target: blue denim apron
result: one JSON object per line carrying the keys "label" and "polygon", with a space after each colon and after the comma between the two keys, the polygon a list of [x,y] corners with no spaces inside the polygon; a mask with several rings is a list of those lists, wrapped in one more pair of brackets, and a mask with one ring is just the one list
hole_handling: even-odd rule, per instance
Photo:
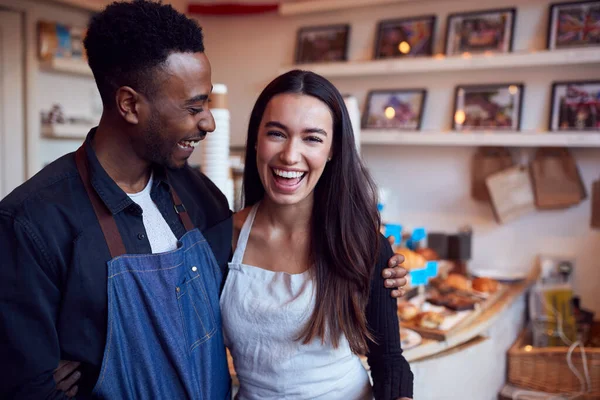
{"label": "blue denim apron", "polygon": [[177,249],[166,253],[137,255],[127,254],[114,219],[90,183],[84,146],[76,152],[77,166],[99,221],[112,257],[108,263],[108,318],[106,343],[100,374],[92,395],[96,397],[111,399],[191,399],[218,400],[231,398],[231,385],[223,339],[218,295],[222,274],[210,247],[200,231],[194,227],[177,194],[171,189],[174,205],[187,231],[179,241]]}

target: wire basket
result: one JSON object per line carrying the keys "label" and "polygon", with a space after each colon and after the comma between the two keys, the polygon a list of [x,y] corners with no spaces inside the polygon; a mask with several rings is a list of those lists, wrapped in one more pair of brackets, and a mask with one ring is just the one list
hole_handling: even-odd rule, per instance
{"label": "wire basket", "polygon": [[[508,382],[523,389],[536,390],[553,393],[577,393],[588,390],[588,395],[600,399],[600,347],[585,347],[585,352],[590,380],[590,387],[582,389],[582,382],[569,367],[567,362],[568,346],[544,347],[532,347],[533,335],[531,329],[526,328],[508,352]],[[583,377],[583,359],[580,346],[573,350],[571,357],[573,365]],[[600,334],[600,322],[595,322],[591,330],[592,338]]]}

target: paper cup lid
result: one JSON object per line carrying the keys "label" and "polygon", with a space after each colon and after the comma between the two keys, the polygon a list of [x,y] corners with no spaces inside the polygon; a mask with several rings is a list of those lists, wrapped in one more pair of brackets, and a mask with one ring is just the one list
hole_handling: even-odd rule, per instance
{"label": "paper cup lid", "polygon": [[227,92],[227,87],[225,84],[215,83],[214,85],[213,83],[213,88],[212,93],[221,94],[226,94]]}

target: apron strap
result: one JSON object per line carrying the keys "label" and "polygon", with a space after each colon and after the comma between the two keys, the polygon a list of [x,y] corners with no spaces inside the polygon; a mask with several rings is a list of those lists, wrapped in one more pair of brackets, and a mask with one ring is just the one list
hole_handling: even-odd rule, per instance
{"label": "apron strap", "polygon": [[94,189],[91,184],[89,173],[87,156],[85,153],[85,143],[75,152],[75,159],[77,167],[85,188],[103,232],[104,238],[109,248],[111,259],[127,253],[122,238],[112,214],[102,201],[98,194]]}
{"label": "apron strap", "polygon": [[194,229],[194,225],[191,220],[187,211],[181,200],[176,192],[175,188],[169,183],[171,195],[173,200],[174,206],[175,211],[179,216],[186,230],[186,231],[190,231]]}

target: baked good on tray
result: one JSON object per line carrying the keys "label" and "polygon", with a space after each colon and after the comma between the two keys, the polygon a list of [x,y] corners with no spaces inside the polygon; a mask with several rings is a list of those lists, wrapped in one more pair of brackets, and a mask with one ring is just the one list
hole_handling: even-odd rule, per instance
{"label": "baked good on tray", "polygon": [[407,248],[396,248],[395,251],[396,254],[400,254],[404,256],[405,260],[402,266],[408,270],[417,269],[424,267],[427,261],[423,256]]}
{"label": "baked good on tray", "polygon": [[424,248],[419,248],[415,250],[418,254],[422,255],[427,261],[431,261],[438,260],[440,259],[439,255],[433,249],[426,247],[422,247]]}
{"label": "baked good on tray", "polygon": [[451,292],[455,290],[454,288],[449,285],[448,284],[445,280],[440,277],[435,277],[437,278],[434,278],[429,281],[429,285],[434,288],[441,294],[446,294]]}
{"label": "baked good on tray", "polygon": [[441,325],[444,320],[444,316],[437,312],[429,311],[427,312],[422,312],[417,315],[413,320],[416,326],[419,326],[423,328],[430,329],[437,329]]}
{"label": "baked good on tray", "polygon": [[479,277],[472,280],[472,288],[477,291],[487,293],[495,293],[498,289],[498,282],[493,279],[485,277]]}
{"label": "baked good on tray", "polygon": [[438,306],[443,306],[446,304],[447,300],[446,294],[441,293],[435,289],[430,289],[427,294],[426,301],[431,304]]}
{"label": "baked good on tray", "polygon": [[450,274],[449,274],[445,281],[446,284],[453,288],[458,290],[469,291],[471,288],[470,282],[465,276],[458,274],[452,273]]}
{"label": "baked good on tray", "polygon": [[473,310],[477,301],[471,298],[457,294],[450,294],[446,296],[446,301],[444,305],[447,308],[456,311]]}
{"label": "baked good on tray", "polygon": [[419,308],[415,305],[409,302],[404,301],[400,303],[398,303],[398,314],[400,318],[404,321],[408,321],[415,317],[419,312]]}

